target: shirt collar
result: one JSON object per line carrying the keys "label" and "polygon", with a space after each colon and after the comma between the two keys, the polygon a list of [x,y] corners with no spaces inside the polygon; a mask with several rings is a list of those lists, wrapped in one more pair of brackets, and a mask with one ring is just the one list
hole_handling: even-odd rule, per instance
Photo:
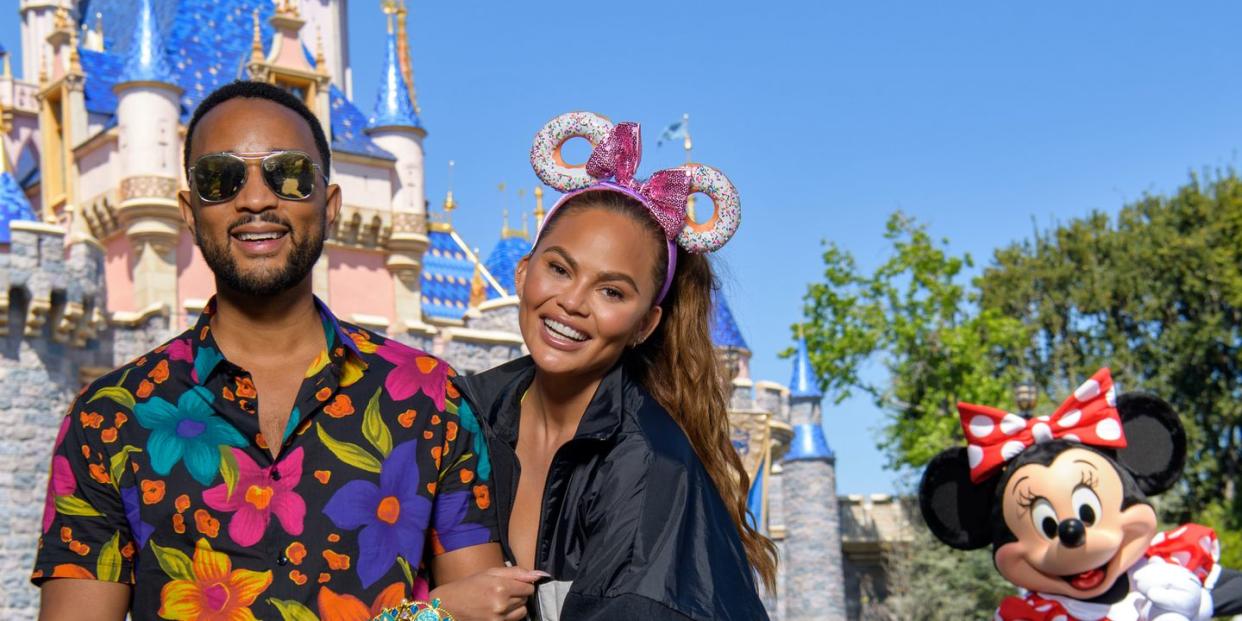
{"label": "shirt collar", "polygon": [[[205,306],[194,327],[191,339],[194,370],[193,380],[198,384],[204,384],[209,377],[218,370],[225,359],[214,338],[214,331],[211,327],[211,320],[216,310],[216,298],[214,295]],[[336,317],[330,310],[317,296],[313,296],[314,302],[322,323],[329,358],[334,365],[342,364],[344,355],[351,354],[358,360],[362,360],[361,352],[352,338],[344,331]]]}

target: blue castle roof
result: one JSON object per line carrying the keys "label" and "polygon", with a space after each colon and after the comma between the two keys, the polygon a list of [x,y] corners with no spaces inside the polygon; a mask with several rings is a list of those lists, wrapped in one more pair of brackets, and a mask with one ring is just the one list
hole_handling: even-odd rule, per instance
{"label": "blue castle roof", "polygon": [[[504,289],[505,294],[514,295],[516,291],[514,279],[514,271],[519,261],[531,251],[531,242],[522,236],[509,236],[501,239],[487,258],[484,264],[487,269]],[[489,293],[489,298],[502,296],[499,291],[493,294]]]}
{"label": "blue castle roof", "polygon": [[714,344],[718,347],[727,347],[743,349],[749,349],[735,321],[732,313],[722,292],[717,292],[713,297],[712,317],[710,324],[711,336]]}
{"label": "blue castle roof", "polygon": [[[207,94],[226,83],[239,79],[246,79],[253,35],[253,11],[258,10],[261,37],[266,45],[272,40],[273,30],[269,21],[275,7],[270,0],[171,0],[151,3],[150,18],[159,32],[165,33],[164,56],[170,64],[172,82],[183,89],[181,100],[181,122],[187,123],[194,110]],[[131,24],[139,22],[141,7],[131,0],[92,0],[83,6],[82,15],[101,13],[105,28],[105,53],[80,49],[81,63],[86,74],[85,95],[87,111],[97,114],[115,116],[117,102],[112,90],[135,43],[129,37],[111,38],[108,32],[124,32],[122,28],[109,28],[108,24]],[[363,132],[368,118],[334,86],[330,90],[332,149],[337,151],[386,159],[395,159],[376,144]],[[105,128],[114,125],[115,119],[108,119]]]}
{"label": "blue castle roof", "polygon": [[413,105],[408,88],[400,71],[398,59],[396,37],[391,28],[391,24],[387,35],[385,59],[380,86],[377,96],[374,110],[367,124],[367,128],[392,127],[404,127],[419,128],[421,124]]}
{"label": "blue castle roof", "polygon": [[32,221],[37,220],[30,203],[16,179],[8,172],[0,172],[0,243],[10,243],[11,239],[10,223],[14,221]]}
{"label": "blue castle roof", "polygon": [[823,395],[819,387],[818,379],[810,362],[805,338],[799,338],[795,355],[793,361],[793,367],[792,376],[789,384],[790,396],[794,398],[809,398],[820,399]]}
{"label": "blue castle roof", "polygon": [[[428,233],[429,247],[423,258],[422,285],[422,309],[425,316],[436,319],[461,320],[469,307],[474,293],[476,264],[464,243],[452,230],[434,229]],[[482,286],[487,288],[485,300],[502,295],[489,282],[490,273],[481,273]],[[480,266],[482,271],[486,272],[486,267]]]}
{"label": "blue castle roof", "polygon": [[148,82],[173,83],[172,71],[165,54],[165,48],[162,33],[152,6],[152,0],[139,0],[136,24],[122,72],[117,78],[117,83],[134,82]]}

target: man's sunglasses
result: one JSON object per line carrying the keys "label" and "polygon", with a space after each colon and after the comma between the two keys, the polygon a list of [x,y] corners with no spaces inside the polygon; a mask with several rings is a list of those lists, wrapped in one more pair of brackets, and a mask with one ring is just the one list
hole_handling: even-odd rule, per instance
{"label": "man's sunglasses", "polygon": [[230,152],[211,153],[199,157],[189,171],[190,180],[200,199],[205,202],[221,202],[230,200],[238,194],[247,182],[248,172],[247,160],[259,159],[261,174],[266,184],[278,197],[288,200],[305,200],[313,194],[316,176],[322,177],[326,185],[328,178],[310,156],[303,151],[288,150],[266,153],[242,154]]}

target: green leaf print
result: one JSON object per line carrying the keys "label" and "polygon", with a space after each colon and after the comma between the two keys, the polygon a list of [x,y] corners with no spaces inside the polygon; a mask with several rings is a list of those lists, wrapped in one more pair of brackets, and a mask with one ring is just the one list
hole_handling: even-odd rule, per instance
{"label": "green leaf print", "polygon": [[113,582],[119,581],[121,570],[122,559],[119,549],[119,532],[113,534],[112,538],[101,548],[97,561],[96,576],[98,580]]}
{"label": "green leaf print", "polygon": [[226,500],[231,498],[232,494],[239,479],[239,467],[235,456],[228,445],[219,445],[220,458],[220,472],[226,486]]}
{"label": "green leaf print", "polygon": [[104,515],[84,500],[75,496],[69,495],[55,497],[56,512],[66,515],[93,517],[100,517]]}
{"label": "green leaf print", "polygon": [[125,445],[120,451],[112,455],[110,459],[109,471],[111,483],[115,489],[119,489],[121,479],[124,475],[129,459],[129,454],[142,452],[142,449],[132,445]]}
{"label": "green leaf print", "polygon": [[363,470],[377,474],[381,472],[381,463],[364,449],[356,444],[334,439],[323,429],[321,424],[316,424],[317,435],[320,439],[338,459],[348,464]]}
{"label": "green leaf print", "polygon": [[284,621],[319,621],[319,618],[313,612],[300,602],[289,600],[284,600],[273,598],[267,598],[267,602],[277,609]]}
{"label": "green leaf print", "polygon": [[380,411],[380,396],[383,388],[378,388],[367,404],[364,414],[362,428],[363,436],[386,458],[392,452],[392,437],[388,427],[384,424]]}
{"label": "green leaf print", "polygon": [[192,562],[189,556],[182,552],[170,547],[163,547],[150,540],[149,544],[161,568],[169,577],[175,580],[195,581]]}

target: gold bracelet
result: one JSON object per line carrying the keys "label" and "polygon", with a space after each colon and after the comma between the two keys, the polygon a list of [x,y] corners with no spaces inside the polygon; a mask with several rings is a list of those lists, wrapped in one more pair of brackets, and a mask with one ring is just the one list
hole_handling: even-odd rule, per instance
{"label": "gold bracelet", "polygon": [[441,601],[437,598],[428,603],[421,601],[412,601],[404,600],[397,607],[385,609],[371,621],[456,621],[451,613],[441,607]]}

